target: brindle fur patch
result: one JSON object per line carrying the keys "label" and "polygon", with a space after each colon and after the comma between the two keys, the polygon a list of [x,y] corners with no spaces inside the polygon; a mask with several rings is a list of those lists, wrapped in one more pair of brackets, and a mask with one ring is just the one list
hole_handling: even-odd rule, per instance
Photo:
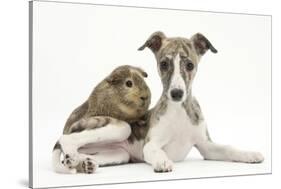
{"label": "brindle fur patch", "polygon": [[61,144],[58,142],[57,141],[53,149],[53,150],[60,149],[61,149]]}
{"label": "brindle fur patch", "polygon": [[200,122],[204,119],[202,114],[201,109],[196,99],[193,97],[190,103],[189,101],[183,103],[183,106],[185,110],[193,125],[199,125]]}
{"label": "brindle fur patch", "polygon": [[137,121],[130,123],[130,124],[132,131],[132,132],[128,139],[129,143],[134,143],[135,140],[140,140],[145,139],[146,136],[149,129],[149,123],[148,123],[150,119],[151,113],[151,111],[148,112],[148,113]]}
{"label": "brindle fur patch", "polygon": [[116,122],[115,120],[109,117],[105,117],[98,116],[94,117],[84,118],[80,120],[76,123],[71,126],[70,129],[70,133],[80,132],[86,130],[94,129],[103,127],[110,123],[111,121],[112,123]]}

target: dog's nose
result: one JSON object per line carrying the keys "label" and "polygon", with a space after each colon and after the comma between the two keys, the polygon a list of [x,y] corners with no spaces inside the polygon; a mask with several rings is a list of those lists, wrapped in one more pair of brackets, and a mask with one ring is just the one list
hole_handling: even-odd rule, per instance
{"label": "dog's nose", "polygon": [[183,95],[183,90],[179,89],[174,89],[170,92],[171,94],[171,96],[174,101],[180,101],[182,99]]}

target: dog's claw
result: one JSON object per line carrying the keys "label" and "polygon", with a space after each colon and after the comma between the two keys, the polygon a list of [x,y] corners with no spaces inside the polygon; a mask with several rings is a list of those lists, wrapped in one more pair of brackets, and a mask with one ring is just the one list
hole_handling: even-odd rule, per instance
{"label": "dog's claw", "polygon": [[171,172],[173,169],[173,162],[170,160],[162,160],[164,161],[157,162],[154,166],[154,172],[159,173],[167,172]]}
{"label": "dog's claw", "polygon": [[79,164],[79,160],[78,156],[77,158],[75,154],[71,155],[73,154],[67,154],[64,156],[64,160],[62,162],[65,166],[71,169],[75,167]]}

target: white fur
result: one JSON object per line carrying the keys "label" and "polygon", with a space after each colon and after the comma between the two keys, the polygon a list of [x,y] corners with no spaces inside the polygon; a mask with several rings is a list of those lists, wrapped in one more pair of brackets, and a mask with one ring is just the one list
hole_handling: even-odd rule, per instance
{"label": "white fur", "polygon": [[59,173],[68,174],[75,174],[77,172],[76,169],[70,169],[66,167],[62,164],[60,159],[61,155],[61,150],[57,149],[56,148],[53,152],[52,156],[53,168],[55,171],[55,172]]}
{"label": "white fur", "polygon": [[[120,164],[129,162],[129,158],[130,158],[129,154],[125,148],[118,146],[117,142],[116,144],[109,146],[103,145],[103,148],[99,148],[96,154],[91,155],[83,153],[86,151],[84,150],[80,152],[79,150],[79,158],[77,158],[81,161],[87,158],[89,158],[93,160],[95,162],[96,166],[96,167],[105,165]],[[92,146],[94,148],[90,148],[88,145],[87,151],[92,153],[94,151],[90,151],[92,150],[96,151],[97,149]]]}
{"label": "white fur", "polygon": [[236,149],[234,147],[226,145],[215,144],[215,143],[208,141],[202,141],[196,145],[197,148],[201,154],[205,159],[214,160],[227,161],[231,161],[249,163],[255,163],[262,162],[264,159],[261,153],[258,152],[244,151]]}
{"label": "white fur", "polygon": [[198,125],[193,125],[190,120],[181,104],[170,101],[168,101],[167,111],[160,118],[159,122],[151,126],[148,136],[150,140],[144,147],[144,160],[152,165],[155,171],[171,171],[173,166],[173,162],[184,160],[187,155],[193,146],[197,148],[201,154],[205,159],[225,161],[232,161],[250,163],[255,163],[262,162],[264,159],[261,153],[256,152],[244,151],[236,149],[230,146],[216,144],[208,140],[206,132],[207,129],[204,120]]}
{"label": "white fur", "polygon": [[101,152],[97,153],[97,154],[92,156],[92,160],[93,158],[98,164],[99,165],[104,165],[117,164],[128,163],[130,157],[128,153],[125,149],[121,148],[117,148],[113,149],[104,150]]}
{"label": "white fur", "polygon": [[129,124],[120,120],[117,124],[108,124],[107,126],[95,129],[90,130],[86,130],[78,133],[73,133],[61,136],[59,140],[62,150],[58,149],[54,150],[52,155],[53,159],[52,158],[53,166],[54,170],[59,173],[67,173],[71,174],[76,173],[76,169],[69,169],[62,164],[60,158],[63,150],[64,154],[68,154],[71,158],[73,166],[77,166],[81,158],[81,154],[78,151],[79,148],[86,145],[91,143],[100,144],[105,143],[103,144],[114,143],[119,143],[127,140],[131,133],[131,129]]}
{"label": "white fur", "polygon": [[[78,165],[79,162],[88,157],[97,162],[96,168],[100,165],[116,164],[127,163],[130,158],[134,161],[138,162],[143,160],[143,154],[142,150],[144,142],[143,140],[137,141],[132,142],[134,143],[129,143],[127,139],[131,133],[131,129],[129,125],[125,122],[119,121],[119,125],[113,124],[109,124],[103,127],[91,130],[86,130],[78,133],[74,133],[62,136],[59,141],[63,150],[64,154],[68,154],[71,158],[72,162],[72,165]],[[57,149],[53,151],[53,166],[56,172],[60,173],[64,173],[73,174],[77,172],[76,169],[70,169],[66,167],[61,163],[60,158],[61,154],[61,150]]]}
{"label": "white fur", "polygon": [[141,140],[136,140],[132,143],[134,144],[129,144],[129,142],[127,148],[130,154],[131,158],[132,161],[137,162],[143,161],[143,151],[144,141],[143,139]]}
{"label": "white fur", "polygon": [[[181,104],[169,101],[167,106],[167,110],[164,115],[161,116],[159,122],[152,126],[148,134],[150,141],[145,145],[144,150],[144,157],[145,161],[150,162],[156,170],[159,165],[165,167],[165,170],[168,170],[168,166],[171,166],[169,160],[176,161],[180,161],[184,160],[186,156],[192,147],[198,142],[207,140],[206,131],[206,126],[204,122],[203,122],[198,125],[192,125],[190,120]],[[162,165],[166,163],[166,166]]]}
{"label": "white fur", "polygon": [[91,143],[101,143],[105,142],[107,143],[120,142],[126,140],[129,136],[131,132],[131,130],[130,125],[125,122],[119,122],[123,125],[119,125],[109,124],[107,126],[100,128],[89,130],[82,131],[82,132],[63,135],[62,136],[59,141],[63,149],[64,153],[75,154],[79,153],[77,152],[78,148]]}
{"label": "white fur", "polygon": [[121,142],[114,142],[110,143],[108,142],[98,143],[94,143],[88,144],[84,146],[77,151],[80,153],[87,154],[91,154],[100,153],[98,154],[109,151],[113,151],[117,149],[121,149],[130,155],[131,159],[137,161],[142,161],[143,159],[143,155],[142,150],[144,143],[144,141],[142,140],[136,140],[132,142],[134,143],[128,142],[128,140],[125,140]]}
{"label": "white fur", "polygon": [[185,83],[180,72],[180,56],[178,53],[174,59],[173,63],[174,65],[174,69],[172,77],[170,84],[170,87],[168,92],[170,99],[172,99],[170,95],[171,91],[171,90],[176,89],[182,89],[180,90],[184,91],[184,96],[183,94],[182,100],[181,102],[185,100],[186,96]]}

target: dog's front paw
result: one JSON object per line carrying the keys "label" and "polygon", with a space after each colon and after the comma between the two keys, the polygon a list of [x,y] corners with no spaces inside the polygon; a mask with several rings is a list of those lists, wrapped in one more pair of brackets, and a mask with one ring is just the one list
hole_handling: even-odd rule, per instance
{"label": "dog's front paw", "polygon": [[83,173],[91,174],[95,172],[97,171],[95,170],[97,170],[99,166],[98,167],[97,161],[96,163],[93,159],[89,158],[85,158],[87,159],[82,160],[79,164],[77,168],[78,172]]}
{"label": "dog's front paw", "polygon": [[153,165],[154,171],[155,172],[161,172],[159,173],[164,172],[171,172],[173,168],[173,162],[170,160],[161,160],[163,161],[159,161],[154,164],[156,165]]}
{"label": "dog's front paw", "polygon": [[241,156],[240,160],[238,160],[239,162],[250,163],[260,163],[264,161],[264,158],[262,154],[258,152],[243,152],[245,153],[241,154]]}
{"label": "dog's front paw", "polygon": [[64,159],[62,162],[64,165],[70,169],[72,169],[76,167],[79,163],[79,156],[76,154],[65,154]]}

